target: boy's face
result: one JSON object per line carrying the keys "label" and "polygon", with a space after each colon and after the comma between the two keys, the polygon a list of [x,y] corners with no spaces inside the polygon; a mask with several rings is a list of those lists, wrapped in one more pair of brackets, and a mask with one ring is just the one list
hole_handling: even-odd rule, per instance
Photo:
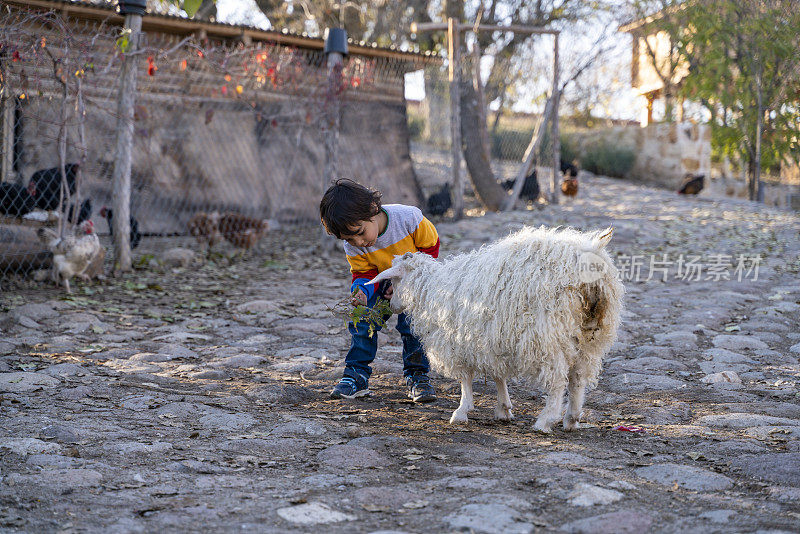
{"label": "boy's face", "polygon": [[365,248],[374,245],[380,231],[377,215],[367,220],[362,221],[357,225],[349,227],[351,234],[347,235],[342,235],[342,238],[352,246]]}

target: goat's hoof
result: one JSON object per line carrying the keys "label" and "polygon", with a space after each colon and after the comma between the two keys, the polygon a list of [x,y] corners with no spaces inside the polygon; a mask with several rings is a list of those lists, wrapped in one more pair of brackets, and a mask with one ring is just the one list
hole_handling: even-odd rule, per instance
{"label": "goat's hoof", "polygon": [[534,430],[541,433],[548,434],[552,432],[552,424],[539,421],[537,421],[534,425]]}
{"label": "goat's hoof", "polygon": [[494,416],[496,420],[500,420],[509,421],[514,420],[514,417],[510,409],[503,407],[499,407],[495,409]]}
{"label": "goat's hoof", "polygon": [[452,415],[449,421],[450,424],[462,423],[465,424],[468,422],[468,417],[466,413],[460,413],[457,411],[452,414]]}
{"label": "goat's hoof", "polygon": [[575,430],[579,428],[579,418],[565,418],[563,422],[563,426],[564,430],[569,431]]}

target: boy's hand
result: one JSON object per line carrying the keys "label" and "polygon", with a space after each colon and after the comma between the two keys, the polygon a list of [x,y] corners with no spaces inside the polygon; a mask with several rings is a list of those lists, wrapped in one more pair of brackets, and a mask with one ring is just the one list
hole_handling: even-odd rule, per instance
{"label": "boy's hand", "polygon": [[391,299],[393,292],[393,287],[391,284],[384,290],[383,295],[382,295],[384,299],[389,300]]}
{"label": "boy's hand", "polygon": [[353,295],[351,301],[353,305],[367,305],[367,297],[365,293],[361,289],[357,289]]}

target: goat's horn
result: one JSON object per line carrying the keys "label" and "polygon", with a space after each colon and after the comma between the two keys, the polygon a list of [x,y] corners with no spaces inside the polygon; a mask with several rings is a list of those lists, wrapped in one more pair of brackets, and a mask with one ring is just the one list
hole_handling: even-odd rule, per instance
{"label": "goat's horn", "polygon": [[606,246],[610,241],[612,237],[613,233],[613,227],[608,227],[604,232],[604,233],[597,238],[597,242],[598,248],[602,248]]}

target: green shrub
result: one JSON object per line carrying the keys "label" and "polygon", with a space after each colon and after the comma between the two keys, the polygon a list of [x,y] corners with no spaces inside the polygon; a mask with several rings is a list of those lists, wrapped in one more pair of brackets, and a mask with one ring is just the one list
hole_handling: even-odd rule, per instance
{"label": "green shrub", "polygon": [[[502,159],[522,161],[525,155],[525,151],[530,142],[533,130],[526,130],[506,129],[500,128],[491,139],[491,155],[493,159]],[[570,163],[578,159],[579,155],[574,142],[570,135],[566,133],[560,133],[560,147],[561,159]],[[552,156],[552,147],[550,141],[550,131],[548,127],[540,145],[538,154],[540,165],[549,166]]]}
{"label": "green shrub", "polygon": [[416,141],[421,141],[425,128],[426,123],[424,118],[420,116],[413,115],[409,115],[408,120],[408,129],[411,140]]}
{"label": "green shrub", "polygon": [[523,130],[507,128],[499,128],[491,137],[490,141],[491,145],[491,157],[494,159],[500,159],[522,161],[524,155],[532,134],[530,130]]}
{"label": "green shrub", "polygon": [[560,133],[560,152],[562,160],[571,163],[579,159],[579,153],[574,140],[568,133]]}
{"label": "green shrub", "polygon": [[585,152],[580,158],[581,169],[582,168],[596,174],[621,178],[626,176],[633,166],[635,159],[635,154],[634,150],[630,148],[613,145],[604,141],[588,146]]}

